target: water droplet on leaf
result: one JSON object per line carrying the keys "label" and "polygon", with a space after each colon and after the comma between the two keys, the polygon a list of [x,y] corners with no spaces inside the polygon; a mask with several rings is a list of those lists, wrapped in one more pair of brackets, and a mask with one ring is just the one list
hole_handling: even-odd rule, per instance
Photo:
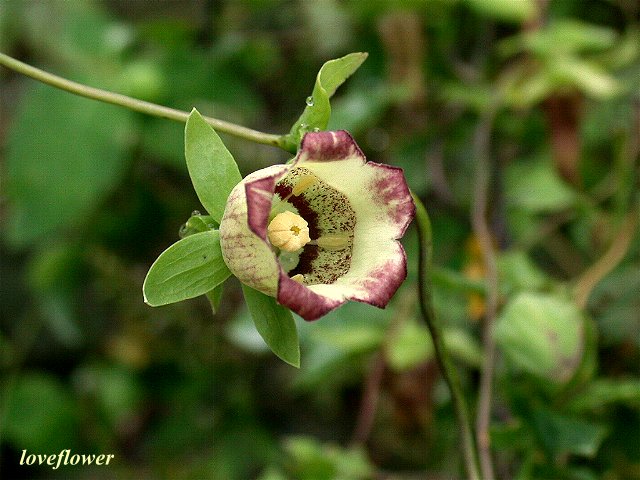
{"label": "water droplet on leaf", "polygon": [[202,213],[198,210],[194,210],[193,212],[192,210],[191,216],[200,216],[201,214]]}
{"label": "water droplet on leaf", "polygon": [[309,106],[313,106],[314,104],[314,100],[312,96],[308,96],[306,99],[306,105]]}

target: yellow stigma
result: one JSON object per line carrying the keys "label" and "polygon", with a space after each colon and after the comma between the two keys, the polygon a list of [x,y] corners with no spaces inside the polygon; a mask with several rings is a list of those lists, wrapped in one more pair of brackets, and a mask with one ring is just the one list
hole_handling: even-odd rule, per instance
{"label": "yellow stigma", "polygon": [[304,276],[301,274],[297,274],[289,278],[301,284],[304,284]]}
{"label": "yellow stigma", "polygon": [[285,211],[275,216],[268,226],[268,237],[272,245],[285,251],[290,252],[294,252],[305,246],[310,241],[308,224],[301,216],[289,211]]}

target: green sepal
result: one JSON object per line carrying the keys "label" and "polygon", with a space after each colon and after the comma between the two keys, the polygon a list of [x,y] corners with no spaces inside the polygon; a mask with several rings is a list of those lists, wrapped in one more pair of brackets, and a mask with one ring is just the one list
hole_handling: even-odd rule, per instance
{"label": "green sepal", "polygon": [[277,303],[275,299],[243,284],[242,287],[245,300],[257,330],[268,346],[277,356],[287,363],[297,368],[300,366],[300,353],[299,342],[296,324],[290,311]]}
{"label": "green sepal", "polygon": [[187,166],[194,188],[201,203],[214,220],[219,223],[223,215],[227,199],[231,191],[242,179],[235,160],[213,128],[206,122],[197,110],[193,109],[186,123],[185,132],[185,154]]}
{"label": "green sepal", "polygon": [[331,60],[324,63],[317,75],[312,95],[307,98],[307,105],[299,118],[293,125],[289,134],[285,136],[285,149],[295,152],[304,134],[310,131],[324,130],[328,125],[331,109],[329,100],[333,95],[338,87],[357,70],[366,59],[369,54],[362,52],[356,52],[337,59]]}
{"label": "green sepal", "polygon": [[214,230],[191,235],[178,241],[165,250],[152,265],[145,279],[143,286],[144,301],[151,306],[161,306],[206,294],[224,282],[231,274],[223,260],[219,240],[219,232]]}

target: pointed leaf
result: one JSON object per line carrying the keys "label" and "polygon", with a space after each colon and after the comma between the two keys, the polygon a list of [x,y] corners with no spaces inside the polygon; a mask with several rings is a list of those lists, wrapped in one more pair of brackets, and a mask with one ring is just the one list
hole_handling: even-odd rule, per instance
{"label": "pointed leaf", "polygon": [[338,59],[331,60],[323,64],[317,76],[312,94],[307,100],[307,105],[302,114],[294,124],[288,136],[288,141],[293,147],[297,147],[303,135],[307,132],[316,129],[326,129],[330,116],[331,110],[329,101],[338,87],[360,67],[367,57],[368,53],[358,52],[349,54]]}
{"label": "pointed leaf", "polygon": [[223,284],[220,284],[212,290],[206,293],[206,295],[210,303],[212,310],[213,314],[216,314],[218,311],[221,303],[223,290]]}
{"label": "pointed leaf", "polygon": [[159,306],[199,296],[211,291],[226,280],[231,274],[223,260],[217,231],[209,231],[191,235],[178,241],[162,253],[150,268],[143,286],[144,301],[151,306]]}
{"label": "pointed leaf", "polygon": [[188,170],[196,192],[201,203],[217,223],[221,220],[229,193],[242,179],[235,160],[213,128],[204,120],[197,110],[193,109],[186,124],[185,131],[185,154]]}
{"label": "pointed leaf", "polygon": [[248,308],[253,318],[256,328],[266,343],[276,355],[286,362],[295,367],[300,368],[300,350],[296,324],[290,311],[277,303],[275,299],[249,287],[243,284],[242,288]]}

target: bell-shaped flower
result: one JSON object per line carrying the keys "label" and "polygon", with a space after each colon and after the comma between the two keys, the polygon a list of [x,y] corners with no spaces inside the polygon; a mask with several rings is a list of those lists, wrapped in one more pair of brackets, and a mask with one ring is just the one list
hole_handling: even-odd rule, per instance
{"label": "bell-shaped flower", "polygon": [[361,150],[346,131],[332,132],[314,132],[306,134],[296,157],[288,164],[271,166],[248,175],[231,191],[220,225],[220,241],[223,258],[231,272],[245,284],[275,298],[277,302],[297,313],[306,320],[315,320],[348,300],[364,302],[384,308],[406,276],[406,255],[399,241],[415,214],[415,207],[401,168],[367,162]]}

